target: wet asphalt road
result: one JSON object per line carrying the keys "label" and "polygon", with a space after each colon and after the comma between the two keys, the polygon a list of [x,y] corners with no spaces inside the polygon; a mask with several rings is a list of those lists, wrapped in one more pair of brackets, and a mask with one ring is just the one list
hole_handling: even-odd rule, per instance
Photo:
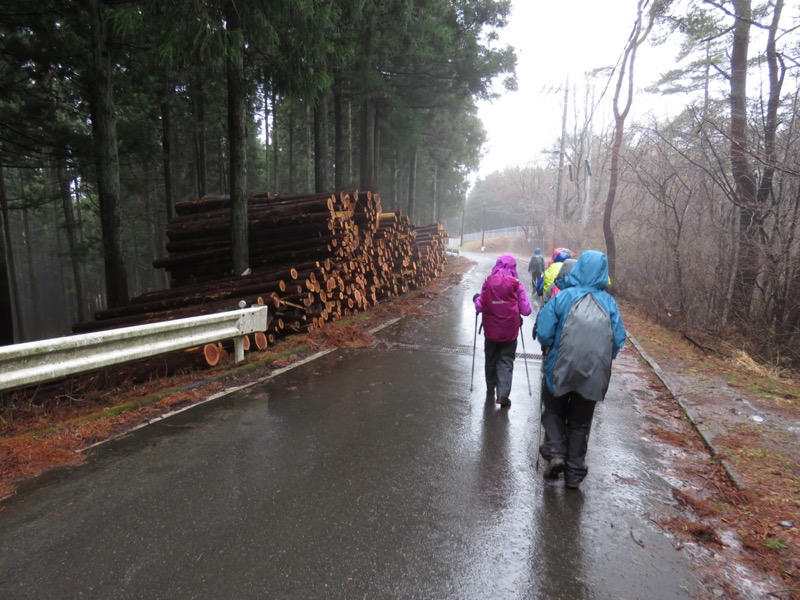
{"label": "wet asphalt road", "polygon": [[[511,410],[485,405],[480,335],[475,365],[474,392],[469,391],[475,318],[471,300],[494,261],[474,255],[479,264],[437,304],[426,306],[431,314],[407,316],[380,332],[377,348],[335,351],[257,385],[187,411],[93,451],[88,465],[48,475],[5,504],[0,516],[0,598],[396,598],[687,599],[698,588],[682,557],[649,519],[660,497],[667,497],[657,458],[640,438],[641,418],[634,410],[637,382],[614,375],[606,402],[597,409],[588,458],[590,472],[580,491],[564,490],[562,482],[547,482],[535,470],[538,421],[540,362],[532,357],[526,361],[533,395],[529,395],[524,358],[516,360]],[[524,327],[527,354],[538,354],[528,317]]]}

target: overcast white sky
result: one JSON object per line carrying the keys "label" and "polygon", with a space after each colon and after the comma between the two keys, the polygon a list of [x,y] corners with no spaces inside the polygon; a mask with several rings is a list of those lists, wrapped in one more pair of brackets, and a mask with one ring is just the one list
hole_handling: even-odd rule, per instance
{"label": "overcast white sky", "polygon": [[[479,115],[489,135],[478,176],[483,177],[505,167],[541,159],[543,149],[553,146],[560,136],[564,86],[567,79],[582,91],[585,71],[615,64],[623,51],[636,15],[637,0],[514,0],[508,27],[501,34],[501,41],[515,47],[518,59],[517,72],[519,91],[504,94],[500,99],[479,105]],[[653,47],[647,43],[637,54],[635,85],[642,88],[657,79],[659,71],[668,69],[674,50]],[[645,112],[645,107],[652,108],[654,100],[645,94],[634,98],[634,112]],[[610,106],[610,98],[602,104],[605,109]]]}

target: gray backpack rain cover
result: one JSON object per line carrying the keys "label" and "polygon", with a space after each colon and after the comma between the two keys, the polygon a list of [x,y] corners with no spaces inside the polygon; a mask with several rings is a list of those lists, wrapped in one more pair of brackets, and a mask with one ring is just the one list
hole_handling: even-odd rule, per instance
{"label": "gray backpack rain cover", "polygon": [[572,305],[563,326],[560,339],[558,353],[553,371],[552,382],[554,396],[559,397],[571,392],[576,392],[587,400],[600,401],[604,399],[610,381],[613,345],[613,334],[609,316],[590,292]]}

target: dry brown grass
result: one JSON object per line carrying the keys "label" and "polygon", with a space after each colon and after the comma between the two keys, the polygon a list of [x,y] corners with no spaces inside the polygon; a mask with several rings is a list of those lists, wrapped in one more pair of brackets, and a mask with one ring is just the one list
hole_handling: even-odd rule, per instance
{"label": "dry brown grass", "polygon": [[[746,564],[755,572],[781,579],[785,585],[774,593],[776,598],[800,598],[800,530],[797,517],[800,513],[800,444],[783,427],[800,419],[800,408],[797,401],[800,385],[780,370],[759,363],[745,353],[727,345],[721,353],[705,352],[691,343],[680,333],[655,324],[636,312],[636,308],[622,304],[622,311],[626,326],[666,373],[684,382],[682,394],[709,415],[727,414],[731,424],[713,440],[719,456],[676,464],[676,469],[687,487],[672,492],[676,499],[690,510],[693,519],[664,520],[661,524],[676,535],[707,547],[713,553],[725,552],[731,559]],[[652,427],[648,433],[662,442],[680,448],[687,448],[688,437]],[[757,424],[744,416],[737,418],[737,403],[741,399],[767,416],[765,422]],[[735,470],[744,489],[735,487],[721,468],[720,459],[726,460]],[[721,533],[725,529],[740,541],[741,547],[721,549]],[[793,521],[791,528],[780,524]],[[739,597],[734,589],[730,597]]]}

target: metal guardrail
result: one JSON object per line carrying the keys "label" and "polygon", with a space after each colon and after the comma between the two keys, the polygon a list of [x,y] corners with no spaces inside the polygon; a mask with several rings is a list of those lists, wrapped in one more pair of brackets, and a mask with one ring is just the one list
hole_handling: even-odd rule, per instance
{"label": "metal guardrail", "polygon": [[50,381],[109,366],[227,339],[233,339],[236,363],[244,359],[243,335],[267,330],[267,306],[255,306],[239,310],[103,331],[0,347],[0,391],[7,390]]}
{"label": "metal guardrail", "polygon": [[[463,241],[468,242],[480,240],[483,237],[491,239],[491,238],[504,237],[516,235],[524,235],[525,231],[521,226],[515,226],[499,229],[497,229],[467,233],[463,234]],[[447,246],[459,246],[461,243],[461,236],[447,237]]]}

